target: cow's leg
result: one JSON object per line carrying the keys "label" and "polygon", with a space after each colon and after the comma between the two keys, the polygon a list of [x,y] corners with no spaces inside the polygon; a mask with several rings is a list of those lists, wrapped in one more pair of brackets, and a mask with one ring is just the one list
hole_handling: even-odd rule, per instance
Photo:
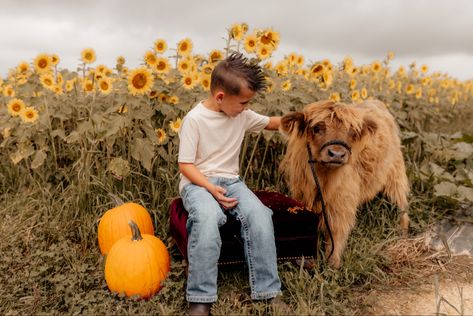
{"label": "cow's leg", "polygon": [[[336,211],[328,210],[328,220],[333,240],[333,246],[332,244],[328,228],[323,224],[323,228],[326,245],[325,255],[331,267],[338,269],[340,266],[342,255],[346,246],[349,235],[355,223],[356,213],[356,207],[342,210],[340,208]],[[333,247],[333,254],[330,256]]]}
{"label": "cow's leg", "polygon": [[390,200],[398,206],[400,210],[400,226],[406,236],[407,234],[409,224],[408,205],[408,197],[410,189],[407,177],[406,172],[404,161],[400,151],[396,160],[396,161],[388,172],[386,186],[385,184],[384,192]]}

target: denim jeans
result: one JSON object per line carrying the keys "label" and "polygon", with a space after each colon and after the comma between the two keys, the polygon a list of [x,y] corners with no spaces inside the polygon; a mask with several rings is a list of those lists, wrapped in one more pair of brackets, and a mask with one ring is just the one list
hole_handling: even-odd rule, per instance
{"label": "denim jeans", "polygon": [[192,184],[188,184],[183,187],[181,194],[185,208],[189,213],[187,222],[188,240],[188,271],[186,299],[190,302],[210,303],[217,301],[217,281],[218,269],[217,265],[222,244],[219,229],[227,220],[226,213],[236,217],[241,222],[241,233],[244,244],[245,257],[249,271],[249,279],[252,299],[258,300],[272,298],[281,293],[281,286],[277,269],[277,261],[271,210],[265,206],[239,178],[223,178],[216,177],[208,179],[214,184],[222,187],[227,191],[226,196],[235,198],[239,201],[236,207],[228,211],[224,210],[211,194],[205,188]]}

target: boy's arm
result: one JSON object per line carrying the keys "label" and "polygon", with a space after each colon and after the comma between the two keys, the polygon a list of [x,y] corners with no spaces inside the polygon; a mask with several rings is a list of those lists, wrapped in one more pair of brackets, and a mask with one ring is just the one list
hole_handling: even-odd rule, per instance
{"label": "boy's arm", "polygon": [[238,204],[236,198],[229,198],[224,195],[226,192],[224,188],[215,185],[210,182],[199,170],[193,163],[185,163],[179,162],[179,169],[182,174],[194,184],[202,187],[206,189],[212,194],[215,198],[225,209],[229,209],[234,207]]}
{"label": "boy's arm", "polygon": [[265,128],[267,130],[278,130],[281,123],[281,117],[276,117],[272,116],[274,117],[270,117],[270,120],[268,124]]}

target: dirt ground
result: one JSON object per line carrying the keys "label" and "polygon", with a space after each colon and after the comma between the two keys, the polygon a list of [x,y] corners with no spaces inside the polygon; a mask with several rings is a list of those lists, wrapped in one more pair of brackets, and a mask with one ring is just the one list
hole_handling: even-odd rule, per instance
{"label": "dirt ground", "polygon": [[390,289],[374,290],[367,295],[364,303],[368,307],[367,312],[373,315],[473,315],[473,277],[471,273],[473,270],[473,259],[468,257],[463,256],[461,257],[453,257],[445,264],[438,261],[438,270],[429,275],[419,274],[418,277],[413,276],[410,281],[405,282],[398,286],[394,286]]}
{"label": "dirt ground", "polygon": [[[432,280],[420,288],[396,290],[382,293],[377,291],[370,292],[367,300],[373,303],[371,311],[372,315],[434,315],[438,314],[457,315],[473,315],[473,283],[457,283],[453,281],[446,281],[439,282],[438,293],[435,289],[434,281]],[[462,290],[462,296],[459,294]]]}

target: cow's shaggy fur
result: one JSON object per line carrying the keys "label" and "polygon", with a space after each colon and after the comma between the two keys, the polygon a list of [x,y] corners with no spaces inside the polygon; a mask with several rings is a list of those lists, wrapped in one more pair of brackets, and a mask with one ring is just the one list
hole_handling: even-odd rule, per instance
{"label": "cow's shaggy fur", "polygon": [[[328,222],[332,232],[334,241],[334,251],[328,262],[332,266],[338,268],[349,235],[355,223],[357,206],[374,198],[377,193],[382,192],[399,207],[401,216],[401,227],[407,232],[409,219],[407,215],[409,186],[400,145],[399,129],[393,117],[382,102],[371,100],[356,105],[321,101],[305,106],[302,112],[290,113],[282,117],[281,130],[288,138],[287,151],[281,165],[293,197],[301,201],[310,209],[320,214],[321,206],[309,163],[307,144],[309,144],[312,154],[317,161],[316,168],[328,215]],[[327,243],[326,254],[330,254],[332,245],[324,223],[320,221],[320,229],[324,232]],[[336,140],[330,146],[322,147],[326,142]],[[351,151],[340,144],[340,141],[349,145]]]}

